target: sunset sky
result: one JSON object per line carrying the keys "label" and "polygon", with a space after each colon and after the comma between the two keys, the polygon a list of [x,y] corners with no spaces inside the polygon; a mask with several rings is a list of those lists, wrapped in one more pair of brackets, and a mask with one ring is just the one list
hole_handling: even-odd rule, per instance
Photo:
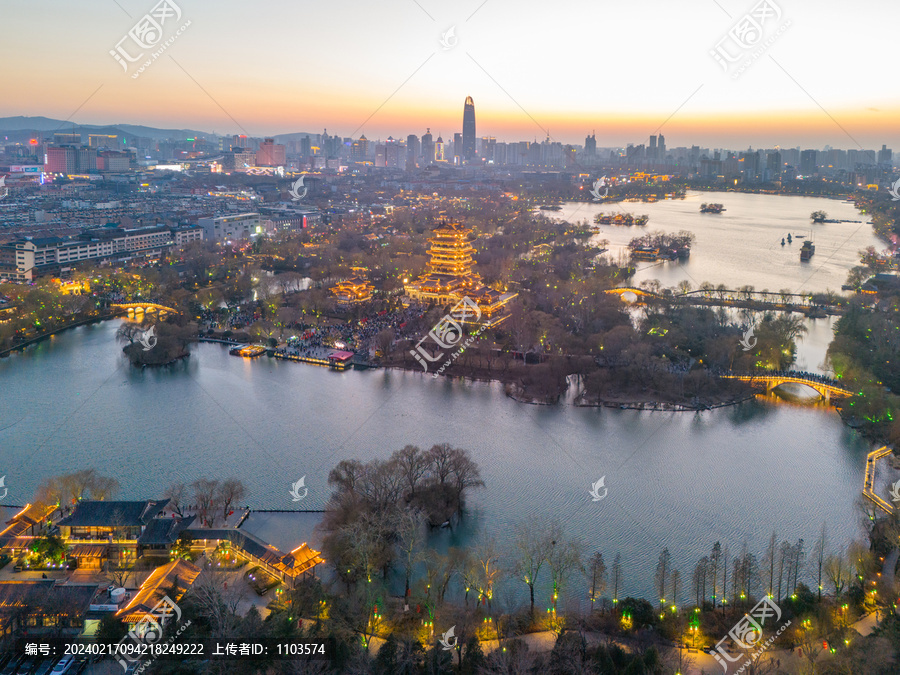
{"label": "sunset sky", "polygon": [[[6,56],[0,71],[0,116],[45,116],[89,124],[126,123],[258,136],[302,131],[382,138],[424,134],[426,127],[447,139],[461,130],[463,101],[468,94],[475,99],[479,136],[493,135],[502,141],[545,139],[581,144],[592,128],[601,147],[645,142],[651,133],[663,132],[669,147],[694,144],[732,148],[785,146],[858,148],[891,147],[900,151],[900,102],[894,57],[900,5],[879,0],[802,2],[779,0],[763,24],[763,41],[743,53],[763,52],[738,78],[726,73],[709,53],[756,3],[742,0],[645,0],[641,2],[496,0],[381,0],[374,2],[263,0],[256,2],[175,0],[183,15],[164,24],[164,40],[189,20],[191,25],[135,80],[108,53],[155,4],[155,0],[6,1],[0,30]],[[453,26],[453,35],[442,47],[441,36]],[[722,47],[735,56],[738,50],[730,40]]]}

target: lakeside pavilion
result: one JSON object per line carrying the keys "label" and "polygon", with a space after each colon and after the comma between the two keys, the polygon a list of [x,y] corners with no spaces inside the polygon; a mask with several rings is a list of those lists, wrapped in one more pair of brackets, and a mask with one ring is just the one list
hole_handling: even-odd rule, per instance
{"label": "lakeside pavilion", "polygon": [[443,305],[455,305],[467,297],[477,305],[481,313],[481,320],[465,322],[493,325],[502,321],[505,317],[504,312],[506,305],[517,293],[499,291],[484,285],[480,276],[474,269],[475,263],[473,256],[476,251],[471,242],[472,228],[455,222],[447,222],[436,227],[428,241],[430,245],[427,251],[430,257],[426,270],[421,276],[405,285],[405,292],[411,298],[427,304]]}
{"label": "lakeside pavilion", "polygon": [[353,274],[350,278],[338,282],[331,288],[331,292],[335,297],[339,306],[348,307],[367,302],[372,299],[374,288],[368,279],[365,273],[367,269],[359,267],[352,267]]}

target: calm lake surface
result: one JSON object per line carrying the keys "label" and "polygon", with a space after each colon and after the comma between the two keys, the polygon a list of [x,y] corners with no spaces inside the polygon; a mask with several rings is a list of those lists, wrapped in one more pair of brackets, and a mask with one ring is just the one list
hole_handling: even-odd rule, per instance
{"label": "calm lake surface", "polygon": [[[329,497],[327,475],[339,460],[383,458],[410,442],[424,448],[443,441],[471,450],[487,487],[472,494],[467,517],[458,528],[431,537],[437,548],[493,540],[501,547],[511,544],[513,526],[533,512],[556,517],[591,551],[601,550],[610,567],[617,552],[623,557],[624,593],[653,598],[653,578],[659,550],[668,546],[682,579],[682,600],[688,597],[693,566],[719,540],[737,554],[744,544],[761,557],[774,529],[781,540],[804,538],[809,552],[825,522],[832,550],[861,534],[854,503],[861,491],[868,443],[844,426],[831,408],[764,400],[702,413],[664,413],[523,404],[506,397],[501,386],[388,370],[338,372],[264,357],[252,361],[230,356],[222,345],[196,344],[187,362],[165,370],[135,370],[128,365],[115,338],[118,320],[70,330],[0,362],[0,470],[10,491],[4,504],[25,504],[43,478],[90,466],[121,481],[120,499],[158,498],[170,482],[236,476],[250,488],[249,505],[265,509],[321,509]],[[780,237],[810,231],[809,212],[822,208],[833,218],[868,220],[851,206],[834,200],[727,193],[691,193],[685,201],[618,204],[614,208],[651,215],[647,228],[603,227],[598,237],[610,239],[613,251],[644,231],[694,230],[697,238],[689,261],[640,266],[636,280],[656,278],[669,287],[684,279],[773,290],[838,290],[862,247],[879,244],[865,222],[812,226],[818,251],[809,265],[799,263],[799,242],[781,249]],[[833,318],[806,321],[809,331],[799,345],[797,368],[820,371],[832,334]],[[252,516],[266,539],[285,549],[307,538],[313,523],[305,516],[295,534],[274,516]],[[571,203],[553,215],[578,220],[612,208]],[[293,502],[288,489],[303,475],[310,492],[301,504]],[[697,213],[701,201],[724,203],[728,211],[718,216]],[[608,496],[593,503],[588,489],[604,475]],[[572,585],[568,601],[584,598],[583,585]]]}
{"label": "calm lake surface", "polygon": [[[558,406],[530,406],[507,398],[499,385],[444,379],[391,370],[338,372],[264,357],[250,361],[228,355],[225,346],[197,344],[187,364],[164,370],[133,370],[125,361],[115,337],[117,320],[71,330],[0,362],[0,473],[7,474],[8,503],[24,504],[44,477],[91,466],[121,481],[120,498],[157,498],[169,483],[205,477],[240,477],[250,488],[249,504],[255,508],[294,509],[289,484],[305,475],[309,492],[301,508],[320,509],[328,498],[327,474],[341,458],[383,458],[409,442],[424,447],[444,441],[470,450],[481,468],[486,488],[473,494],[468,517],[458,529],[435,536],[437,547],[489,539],[508,545],[514,524],[533,512],[563,519],[569,532],[611,561],[617,552],[623,557],[625,592],[651,597],[656,556],[666,546],[687,580],[697,559],[719,540],[737,552],[744,543],[761,554],[773,529],[784,539],[804,538],[810,547],[824,521],[835,547],[859,534],[853,504],[861,489],[867,443],[854,435],[830,408],[761,401],[702,413],[658,413]],[[591,483],[605,475],[608,497],[594,504],[588,493]]]}
{"label": "calm lake surface", "polygon": [[[599,225],[596,240],[608,239],[610,253],[614,258],[624,251],[632,238],[658,230],[669,234],[688,229],[696,235],[689,260],[683,261],[639,264],[634,283],[657,278],[665,287],[673,287],[683,280],[689,281],[695,290],[704,280],[733,289],[750,284],[757,290],[804,292],[832,290],[838,292],[846,281],[847,271],[859,262],[858,252],[872,244],[879,251],[886,246],[875,236],[867,214],[860,213],[853,204],[825,198],[749,194],[745,193],[689,192],[684,200],[668,200],[651,203],[633,202],[602,204],[575,202],[564,204],[560,212],[542,212],[549,217],[563,219],[573,223],[585,220],[591,224],[597,213],[626,213],[650,215],[644,227]],[[799,257],[802,238],[782,247],[779,242],[788,235],[812,237],[817,250],[810,261],[801,263]],[[862,222],[811,224],[810,212],[824,210],[830,219]],[[698,209],[703,202],[722,203],[726,209],[722,214],[701,214]]]}

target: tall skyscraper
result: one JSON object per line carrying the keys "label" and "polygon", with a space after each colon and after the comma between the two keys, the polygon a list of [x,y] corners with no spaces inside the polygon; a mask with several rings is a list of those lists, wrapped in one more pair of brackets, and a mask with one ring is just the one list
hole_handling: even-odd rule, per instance
{"label": "tall skyscraper", "polygon": [[589,157],[594,157],[596,154],[596,140],[595,133],[590,134],[592,135],[586,136],[585,140],[584,149],[585,155]]}
{"label": "tall skyscraper", "polygon": [[430,132],[430,128],[428,128],[422,139],[421,144],[423,160],[423,164],[426,166],[433,163],[435,158],[433,137]]}
{"label": "tall skyscraper", "polygon": [[417,159],[420,154],[420,145],[418,137],[411,133],[407,138],[407,147],[406,166],[407,170],[414,170],[417,165]]}
{"label": "tall skyscraper", "polygon": [[657,158],[664,161],[666,156],[666,151],[665,138],[661,133],[658,138],[657,149]]}
{"label": "tall skyscraper", "polygon": [[471,96],[466,96],[464,107],[463,128],[463,156],[466,161],[473,161],[475,157],[476,131],[475,109],[473,100]]}

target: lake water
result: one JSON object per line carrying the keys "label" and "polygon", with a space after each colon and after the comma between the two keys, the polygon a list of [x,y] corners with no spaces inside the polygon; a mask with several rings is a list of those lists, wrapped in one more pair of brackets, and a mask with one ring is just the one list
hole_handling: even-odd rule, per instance
{"label": "lake water", "polygon": [[[437,533],[431,539],[437,548],[493,540],[501,547],[510,545],[514,525],[533,512],[559,518],[588,551],[602,550],[609,566],[617,553],[622,554],[624,593],[651,598],[658,551],[667,546],[681,574],[684,600],[695,563],[718,540],[738,553],[744,544],[761,557],[773,529],[781,539],[805,538],[809,551],[825,522],[833,550],[861,534],[854,504],[861,491],[868,443],[843,425],[832,408],[763,400],[701,413],[662,413],[522,404],[505,396],[502,386],[388,370],[340,372],[263,357],[252,361],[230,356],[222,345],[196,344],[188,361],[168,369],[136,371],[127,364],[115,339],[117,320],[70,330],[0,362],[0,475],[7,475],[7,504],[25,504],[43,478],[90,466],[121,481],[120,499],[158,498],[170,482],[237,476],[250,488],[249,505],[265,509],[322,509],[328,498],[327,474],[341,458],[381,459],[410,442],[424,448],[443,441],[472,451],[487,487],[472,494],[467,517],[456,530]],[[635,281],[654,278],[671,287],[683,279],[773,290],[839,290],[860,249],[879,244],[866,223],[810,225],[809,213],[820,208],[836,219],[867,220],[851,205],[828,199],[723,193],[692,193],[684,200],[613,205],[569,204],[554,216],[592,221],[594,213],[618,209],[651,215],[647,228],[601,226],[599,237],[609,239],[614,253],[643,231],[690,229],[697,235],[689,261],[640,265]],[[821,370],[835,319],[807,320],[809,331],[799,344],[797,368]],[[260,534],[284,549],[308,537],[314,520],[300,517],[294,541],[282,516],[251,516]],[[818,250],[811,263],[799,264],[799,242],[781,248],[780,237],[813,231]],[[292,501],[289,486],[303,475],[310,492],[301,505]],[[724,203],[728,211],[717,216],[698,213],[701,201]],[[593,503],[589,486],[604,475],[608,495]],[[584,585],[573,586],[568,599],[584,600]]]}
{"label": "lake water", "polygon": [[[250,488],[249,504],[255,508],[294,509],[289,484],[305,474],[309,492],[301,508],[320,509],[328,499],[327,474],[340,459],[385,457],[409,442],[425,448],[442,441],[469,449],[481,468],[486,488],[473,493],[462,527],[434,536],[438,547],[490,539],[508,546],[514,524],[533,512],[558,517],[590,550],[602,550],[610,565],[616,553],[622,554],[625,593],[651,597],[657,554],[667,546],[681,571],[685,595],[693,565],[718,539],[737,552],[745,542],[760,555],[773,528],[785,539],[805,538],[810,547],[824,521],[835,547],[859,534],[853,504],[860,492],[869,444],[845,427],[831,408],[761,401],[702,413],[661,413],[521,404],[505,396],[500,385],[431,378],[417,373],[383,370],[341,372],[263,357],[252,361],[230,356],[223,345],[197,344],[187,362],[169,369],[136,371],[125,362],[115,338],[117,320],[70,330],[0,362],[0,475],[7,475],[8,505],[25,503],[43,478],[90,466],[121,481],[120,498],[158,498],[170,482],[236,476]],[[592,503],[589,487],[605,475],[608,497]],[[815,362],[826,334],[810,341],[807,358]],[[581,585],[571,595],[584,597]]]}
{"label": "lake water", "polygon": [[[649,215],[648,224],[642,227],[599,225],[595,240],[608,239],[610,252],[614,258],[624,251],[632,238],[654,231],[669,233],[688,230],[696,235],[689,260],[675,262],[639,263],[634,283],[656,278],[666,287],[673,287],[683,280],[690,282],[695,290],[702,282],[721,283],[732,289],[751,284],[757,290],[804,292],[832,290],[838,292],[846,281],[847,271],[859,261],[859,251],[871,245],[880,250],[886,246],[875,236],[867,214],[861,214],[853,204],[825,198],[747,194],[743,193],[689,192],[684,200],[665,200],[652,203],[626,202],[603,204],[572,202],[564,204],[562,211],[542,213],[574,223],[584,220],[592,224],[595,214],[620,212]],[[799,257],[802,240],[794,239],[793,243],[782,247],[779,242],[788,234],[812,237],[817,250],[810,261],[801,263]],[[831,219],[863,222],[812,224],[809,215],[816,210],[824,210]],[[698,209],[703,202],[722,203],[726,209],[722,214],[701,214]]]}

